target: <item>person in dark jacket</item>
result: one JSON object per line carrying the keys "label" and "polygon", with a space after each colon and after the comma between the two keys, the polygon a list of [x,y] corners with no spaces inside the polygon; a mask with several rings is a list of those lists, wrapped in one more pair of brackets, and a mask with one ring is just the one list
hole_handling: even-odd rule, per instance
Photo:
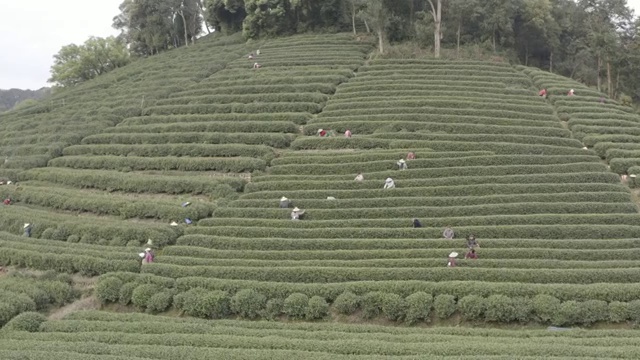
{"label": "person in dark jacket", "polygon": [[27,223],[25,223],[23,227],[24,232],[24,236],[27,237],[31,237],[31,231],[32,227],[31,224]]}
{"label": "person in dark jacket", "polygon": [[413,227],[416,228],[421,228],[422,226],[421,222],[416,218],[414,218],[413,221]]}

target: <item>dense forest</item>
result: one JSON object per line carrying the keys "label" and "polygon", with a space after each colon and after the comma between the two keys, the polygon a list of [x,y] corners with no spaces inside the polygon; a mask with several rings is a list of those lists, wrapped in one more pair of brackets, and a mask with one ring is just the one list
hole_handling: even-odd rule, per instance
{"label": "dense forest", "polygon": [[[395,44],[406,43],[431,50],[435,57],[441,56],[441,49],[447,49],[449,54],[460,56],[460,50],[473,46],[488,52],[495,52],[515,63],[539,67],[589,84],[612,97],[628,96],[640,102],[640,24],[625,0],[124,0],[120,7],[120,14],[114,17],[113,27],[122,31],[118,41],[127,46],[133,57],[150,56],[169,49],[192,44],[202,35],[216,31],[226,34],[241,32],[248,39],[288,35],[313,31],[318,32],[352,31],[356,34],[367,32],[376,37],[379,52],[383,53]],[[95,71],[88,74],[95,76]]]}
{"label": "dense forest", "polygon": [[28,90],[14,89],[4,90],[0,89],[0,112],[12,109],[15,106],[25,101],[30,100],[37,100],[42,98],[46,96],[50,93],[50,88],[42,88],[38,90]]}

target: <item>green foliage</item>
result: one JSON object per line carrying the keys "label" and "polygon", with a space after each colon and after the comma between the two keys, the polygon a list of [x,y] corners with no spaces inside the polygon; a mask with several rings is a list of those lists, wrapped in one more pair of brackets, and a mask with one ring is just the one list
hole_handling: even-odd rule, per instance
{"label": "green foliage", "polygon": [[41,324],[48,320],[44,315],[37,312],[24,312],[11,319],[3,328],[4,330],[9,331],[16,331],[37,332],[39,331]]}
{"label": "green foliage", "polygon": [[150,299],[156,294],[160,292],[161,288],[154,284],[143,284],[136,287],[132,293],[131,300],[132,304],[140,309],[146,309]]}
{"label": "green foliage", "polygon": [[119,278],[115,277],[110,277],[102,280],[97,283],[95,290],[96,297],[104,304],[111,302],[117,302],[120,297],[121,290],[124,284]]}
{"label": "green foliage", "polygon": [[622,322],[626,321],[629,317],[629,304],[623,302],[615,301],[608,304],[609,308],[609,321],[616,323]]}
{"label": "green foliage", "polygon": [[352,292],[348,291],[343,292],[343,293],[336,297],[332,305],[340,314],[347,315],[352,315],[359,308],[360,304],[360,297]]}
{"label": "green foliage", "polygon": [[369,292],[362,296],[361,303],[363,316],[367,319],[371,319],[379,316],[383,311],[382,309],[387,293],[377,291],[375,292]]}
{"label": "green foliage", "polygon": [[209,291],[199,288],[195,288],[183,293],[179,294],[174,297],[174,304],[179,310],[190,316],[206,318],[222,318],[228,316],[230,313],[230,298],[228,293],[221,291]]}
{"label": "green foliage", "polygon": [[433,304],[434,312],[437,318],[442,319],[447,319],[457,311],[455,298],[453,295],[441,294],[435,297]]}
{"label": "green foliage", "polygon": [[561,304],[561,301],[555,297],[549,295],[541,294],[534,297],[533,302],[533,306],[534,312],[538,319],[543,322],[548,322],[553,319],[555,314],[559,313]]}
{"label": "green foliage", "polygon": [[516,320],[516,308],[512,299],[503,295],[492,295],[485,300],[485,305],[484,316],[486,321],[506,323]]}
{"label": "green foliage", "polygon": [[54,56],[55,62],[51,69],[52,78],[48,81],[66,87],[74,86],[123,66],[127,65],[130,61],[130,56],[125,44],[118,39],[112,36],[107,38],[101,38],[91,37],[82,45],[77,45],[73,44],[65,46]]}
{"label": "green foliage", "polygon": [[173,300],[174,295],[173,291],[166,290],[164,291],[158,292],[152,295],[149,299],[146,304],[146,311],[149,313],[159,313],[163,312],[167,310],[171,307]]}
{"label": "green foliage", "polygon": [[387,293],[383,295],[381,300],[382,306],[381,305],[382,312],[387,319],[393,321],[401,321],[405,318],[407,311],[408,305],[404,298],[396,294]]}
{"label": "green foliage", "polygon": [[140,285],[134,282],[128,282],[123,285],[120,287],[118,302],[123,305],[127,305],[131,302],[133,293],[135,289]]}
{"label": "green foliage", "polygon": [[231,302],[230,307],[232,312],[239,315],[240,317],[248,319],[254,319],[259,317],[263,313],[268,299],[260,293],[252,289],[245,289],[238,292],[231,297]]}
{"label": "green foliage", "polygon": [[272,298],[267,301],[263,315],[267,320],[274,320],[278,318],[284,311],[284,300],[280,298]]}
{"label": "green foliage", "polygon": [[294,319],[301,319],[305,318],[308,310],[309,298],[308,296],[300,293],[295,293],[290,295],[284,300],[283,307],[283,312],[291,318]]}
{"label": "green foliage", "polygon": [[424,292],[417,292],[406,297],[405,301],[407,306],[406,311],[406,315],[405,319],[407,323],[412,324],[422,321],[430,322],[431,311],[434,304],[434,299],[432,295]]}
{"label": "green foliage", "polygon": [[469,295],[460,299],[457,304],[460,314],[464,320],[471,321],[477,321],[482,319],[487,309],[487,303],[485,299],[479,296],[475,295]]}
{"label": "green foliage", "polygon": [[323,297],[318,296],[314,296],[309,299],[308,304],[306,311],[306,320],[317,320],[322,319],[328,315],[329,309],[329,305]]}

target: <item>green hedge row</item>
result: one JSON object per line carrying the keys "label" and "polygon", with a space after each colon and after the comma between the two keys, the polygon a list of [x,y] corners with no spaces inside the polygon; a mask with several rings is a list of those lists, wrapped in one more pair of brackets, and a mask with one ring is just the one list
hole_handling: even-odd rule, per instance
{"label": "green hedge row", "polygon": [[81,188],[88,188],[109,191],[120,191],[136,193],[200,194],[206,194],[216,197],[220,197],[235,191],[242,191],[245,181],[237,177],[199,177],[195,176],[187,177],[165,176],[161,175],[141,176],[137,174],[98,170],[78,170],[62,168],[45,168],[43,169],[33,169],[20,174],[20,180],[37,180]]}
{"label": "green hedge row", "polygon": [[601,119],[585,119],[572,117],[572,119],[568,121],[568,124],[571,129],[573,126],[582,125],[588,127],[596,127],[601,126],[610,127],[612,126],[629,128],[638,127],[640,124],[636,122],[623,120]]}
{"label": "green hedge row", "polygon": [[206,122],[230,122],[251,121],[255,122],[260,121],[271,121],[292,122],[296,124],[305,124],[312,116],[307,113],[279,113],[257,114],[235,114],[218,114],[196,115],[172,115],[168,116],[158,115],[153,115],[128,118],[121,122],[119,126],[151,125],[175,123]]}
{"label": "green hedge row", "polygon": [[73,145],[64,149],[64,156],[93,155],[141,156],[146,157],[178,156],[201,157],[246,157],[270,159],[275,156],[273,149],[267,146],[259,145],[227,144],[218,145],[202,144],[155,144],[144,145],[134,144],[130,145],[120,144],[102,144],[100,145]]}
{"label": "green hedge row", "polygon": [[586,134],[611,135],[625,135],[640,136],[640,127],[637,128],[633,127],[628,127],[606,126],[595,126],[575,125],[571,127],[572,131],[579,136],[583,133],[582,137],[586,136]]}
{"label": "green hedge row", "polygon": [[[266,228],[254,227],[247,228],[229,227],[217,227],[213,228],[194,227],[185,229],[185,234],[192,234],[215,235],[229,237],[267,238],[328,239],[425,239],[431,238],[436,239],[442,236],[442,228],[402,229],[385,229],[377,228],[373,229],[351,228],[319,229]],[[609,239],[638,237],[640,233],[640,226],[618,225],[566,225],[562,227],[543,225],[520,225],[516,226],[471,226],[457,227],[456,231],[460,234],[475,234],[479,238],[565,239]]]}
{"label": "green hedge row", "polygon": [[[386,208],[351,208],[325,209],[310,209],[305,213],[304,220],[380,219],[399,219],[424,218],[427,224],[435,218],[468,217],[494,215],[563,214],[637,214],[637,209],[632,202],[620,203],[601,203],[597,202],[589,203],[582,202],[576,203],[557,203],[524,202],[519,203],[467,205],[459,204],[455,205],[430,207],[426,206]],[[274,208],[269,209],[259,208],[228,208],[220,207],[214,211],[214,217],[219,218],[283,219],[290,219],[289,210]],[[302,227],[308,225],[296,225]]]}
{"label": "green hedge row", "polygon": [[189,114],[231,113],[266,113],[298,112],[319,113],[322,109],[321,104],[310,102],[297,102],[293,103],[261,103],[239,104],[204,104],[182,105],[169,105],[148,107],[143,111],[142,115],[166,115]]}
{"label": "green hedge row", "polygon": [[[309,260],[323,261],[330,260],[352,261],[373,260],[394,260],[403,261],[429,259],[437,259],[442,267],[442,259],[447,257],[451,248],[464,248],[466,244],[464,238],[460,237],[459,239],[448,241],[449,247],[440,247],[420,249],[353,249],[349,251],[339,250],[318,250],[314,249],[306,250],[224,250],[212,249],[194,246],[184,246],[178,245],[169,247],[163,250],[163,256],[158,258],[159,261],[172,262],[168,259],[176,260],[180,259],[189,260],[218,260],[222,259],[245,260],[294,261]],[[620,249],[609,248],[605,250],[601,249],[549,249],[532,247],[524,248],[519,248],[515,245],[507,248],[491,247],[495,242],[491,240],[482,241],[481,260],[465,262],[465,266],[470,266],[474,263],[478,262],[482,264],[486,260],[536,260],[547,261],[563,260],[571,262],[563,266],[567,266],[571,263],[581,263],[587,261],[594,261],[608,264],[614,260],[637,262],[635,254],[624,248]],[[537,245],[544,244],[541,240]]]}
{"label": "green hedge row", "polygon": [[218,121],[214,122],[191,122],[164,124],[154,124],[138,125],[118,126],[107,129],[102,133],[122,133],[126,134],[141,133],[171,133],[194,132],[216,132],[239,133],[297,133],[299,130],[297,125],[292,122],[276,121]]}
{"label": "green hedge row", "polygon": [[[358,197],[364,194],[371,194],[367,197],[403,196],[441,194],[440,189],[449,195],[451,189],[447,186],[474,186],[484,184],[497,184],[528,185],[524,189],[537,185],[548,187],[547,184],[584,184],[593,183],[620,184],[620,178],[617,174],[601,172],[578,172],[576,173],[556,173],[532,175],[483,176],[473,177],[447,177],[431,179],[403,180],[402,185],[391,192],[383,191],[381,182],[377,180],[366,180],[362,182],[356,182],[351,178],[329,178],[333,180],[315,181],[294,181],[285,182],[268,180],[277,180],[276,178],[264,177],[266,181],[254,182],[247,184],[245,198],[274,198],[283,196],[281,192],[286,191],[290,198],[303,198],[314,191],[314,196],[343,198],[347,193],[349,197]],[[468,194],[472,195],[481,194],[475,192],[467,193],[455,190],[454,194]],[[429,186],[445,188],[428,190],[424,188]],[[500,190],[491,193],[501,194]],[[268,193],[252,194],[263,191]]]}
{"label": "green hedge row", "polygon": [[630,150],[624,149],[616,149],[618,148],[609,149],[606,153],[605,159],[610,162],[615,159],[624,159],[635,158],[640,158],[640,144],[636,144],[639,146],[635,149]]}
{"label": "green hedge row", "polygon": [[467,109],[471,108],[479,114],[479,111],[484,109],[494,111],[515,111],[525,113],[548,114],[552,113],[552,109],[544,104],[538,105],[507,104],[503,103],[499,104],[479,101],[472,101],[467,98],[462,97],[458,98],[451,98],[439,100],[424,99],[391,101],[378,100],[351,102],[331,102],[325,107],[326,111],[345,110],[357,111],[359,109],[369,109],[402,107],[415,108],[420,108],[429,107],[449,109]]}
{"label": "green hedge row", "polygon": [[[437,197],[415,195],[410,197],[364,198],[348,198],[329,201],[325,199],[302,198],[293,200],[294,205],[304,209],[378,208],[384,208],[430,206],[450,206],[454,204],[474,205],[489,204],[530,203],[572,203],[587,202],[626,203],[631,202],[631,195],[626,192],[586,192],[577,185],[575,189],[581,192],[516,194],[502,195]],[[264,208],[268,209],[278,207],[278,199],[242,199],[234,201],[227,206],[234,208]]]}
{"label": "green hedge row", "polygon": [[[235,73],[227,78],[211,78],[211,88],[225,88],[230,86],[283,85],[291,85],[315,83],[322,83],[336,85],[349,81],[349,76],[342,75],[326,74],[326,69],[324,74],[304,76],[275,76],[269,76],[270,74],[265,74],[268,76],[260,76],[260,74],[254,74],[254,76],[250,78],[244,78],[236,79],[236,73]],[[344,69],[336,69],[335,70],[341,71]],[[209,85],[209,81],[205,84]]]}
{"label": "green hedge row", "polygon": [[[628,122],[635,122],[637,123],[640,119],[636,116],[638,115],[630,114],[608,113],[610,114],[606,114],[605,121],[614,120],[620,120]],[[598,120],[602,121],[604,116],[600,113],[584,112],[571,112],[571,119],[586,120],[586,119],[591,120]]]}
{"label": "green hedge row", "polygon": [[318,92],[303,92],[281,93],[261,93],[253,94],[246,92],[241,94],[221,94],[211,95],[189,96],[180,97],[174,96],[170,98],[158,100],[155,104],[160,106],[167,105],[198,104],[238,104],[261,103],[295,103],[299,102],[306,103],[324,103],[328,101],[329,96]]}
{"label": "green hedge row", "polygon": [[120,134],[101,134],[88,136],[82,139],[82,144],[176,144],[181,143],[185,144],[190,143],[213,144],[234,144],[263,145],[278,148],[286,148],[292,143],[294,136],[290,134],[262,133],[196,133],[154,133]]}
{"label": "green hedge row", "polygon": [[[427,212],[416,211],[413,216],[420,217],[423,228],[444,228],[448,226],[460,227],[465,226],[474,226],[541,225],[556,225],[560,226],[581,224],[628,225],[636,225],[640,219],[640,214],[556,214],[550,213],[519,215],[517,210],[507,214],[495,215],[491,214],[487,215],[482,211],[471,215],[447,214],[443,217],[425,217]],[[216,213],[216,219],[204,219],[197,224],[203,226],[227,227],[232,226],[307,229],[313,229],[329,227],[336,228],[407,228],[412,226],[412,217],[394,217],[399,213],[394,210],[386,218],[368,218],[366,214],[359,218],[357,216],[365,212],[360,209],[354,209],[353,216],[340,219],[325,220],[324,218],[292,223],[288,221],[289,213],[274,221],[272,217],[250,217],[256,212],[245,212],[242,217],[226,216],[235,214]],[[526,207],[536,203],[518,203],[519,207]],[[306,211],[308,213],[316,213],[315,209]],[[405,213],[404,208],[398,212]]]}
{"label": "green hedge row", "polygon": [[[194,257],[179,257],[163,256],[158,259],[157,263],[184,266],[239,267],[258,267],[262,268],[285,267],[294,267],[298,268],[307,267],[358,268],[409,268],[413,269],[432,268],[441,268],[446,261],[447,254],[446,250],[441,250],[439,254],[431,258],[409,259],[378,259],[356,260],[336,260],[332,259],[314,260],[292,260],[288,259],[282,260],[228,259],[205,259]],[[483,250],[481,260],[460,260],[456,266],[465,268],[536,269],[614,269],[633,268],[639,266],[640,262],[636,260],[625,261],[616,259],[608,261],[571,261],[520,259],[490,259],[485,257]]]}
{"label": "green hedge row", "polygon": [[394,121],[442,123],[454,124],[458,123],[469,124],[512,126],[547,127],[554,127],[559,128],[562,126],[557,120],[550,117],[547,119],[542,116],[539,120],[521,119],[507,119],[482,116],[458,116],[434,113],[430,114],[401,114],[392,114],[370,115],[365,116],[361,115],[324,116],[322,112],[317,118],[310,121],[309,124],[314,124],[319,122],[326,123],[337,123],[342,121],[349,122],[385,122]]}
{"label": "green hedge row", "polygon": [[[294,152],[288,153],[284,153],[278,158],[272,160],[270,165],[317,164],[340,164],[360,163],[374,161],[391,160],[395,161],[406,158],[408,151],[404,150],[379,150],[375,151],[362,152],[339,153],[327,152],[317,153],[314,155]],[[430,149],[412,149],[419,159],[459,158],[463,157],[495,155],[490,151],[452,152],[437,152]]]}
{"label": "green hedge row", "polygon": [[[522,145],[527,144],[540,146],[547,145],[558,147],[573,147],[572,151],[576,151],[579,143],[577,139],[558,137],[517,135],[499,134],[433,134],[398,132],[389,132],[387,133],[377,133],[370,136],[376,138],[396,139],[397,141],[391,143],[390,147],[406,147],[408,143],[410,147],[414,147],[417,140],[425,141],[462,142],[464,144],[457,144],[461,148],[471,148],[479,149],[483,148],[482,143],[490,142],[497,143],[508,143],[501,146],[507,148],[515,147],[511,144]],[[584,149],[581,154],[588,154]],[[433,147],[436,146],[430,143],[429,146]],[[544,153],[548,155],[553,155],[553,153]],[[562,149],[567,152],[570,149]],[[485,146],[491,146],[494,144],[484,145]],[[579,146],[581,151],[583,146]]]}
{"label": "green hedge row", "polygon": [[[433,249],[451,249],[452,244],[459,246],[464,246],[467,233],[463,230],[456,228],[456,241],[443,239],[441,234],[431,237],[416,238],[412,239],[404,238],[384,239],[368,238],[347,238],[343,239],[321,238],[300,240],[292,238],[257,238],[193,235],[186,235],[179,238],[176,244],[180,246],[188,246],[226,250],[238,250],[242,252],[252,250],[267,251],[320,250],[324,251],[359,250],[382,250]],[[632,249],[640,245],[640,240],[630,239],[617,240],[613,238],[601,239],[565,239],[523,238],[507,238],[491,239],[479,238],[483,249],[511,249],[515,248],[528,249],[536,248],[549,249],[597,250],[610,249]]]}
{"label": "green hedge row", "polygon": [[[233,80],[258,79],[265,79],[270,80],[275,77],[282,77],[282,69],[270,67],[261,69],[263,71],[255,72],[248,72],[242,69],[229,69],[219,73],[213,77],[202,80],[205,85],[213,85],[207,88],[233,88],[235,85],[228,83]],[[330,74],[328,74],[326,67],[310,67],[300,68],[293,67],[286,70],[287,76],[294,78],[315,77],[320,77],[325,76],[326,78],[335,79],[336,77],[351,78],[353,75],[353,70],[343,67],[339,67],[332,68]],[[336,80],[324,81],[311,82],[306,84],[321,84],[332,83]],[[264,86],[271,86],[269,85],[261,85]]]}
{"label": "green hedge row", "polygon": [[53,159],[49,162],[49,166],[56,167],[66,167],[75,169],[116,170],[136,171],[155,170],[203,171],[234,172],[238,173],[242,172],[260,170],[266,170],[266,160],[244,157],[220,158],[212,158],[204,157],[200,158],[186,157],[149,157],[127,156],[66,156]]}
{"label": "green hedge row", "polygon": [[10,198],[15,202],[36,205],[57,210],[85,212],[90,212],[94,214],[118,216],[124,219],[135,218],[148,218],[161,219],[169,221],[181,221],[186,218],[197,220],[211,216],[215,207],[215,204],[196,202],[185,208],[181,207],[179,202],[175,202],[144,198],[139,199],[113,194],[102,194],[90,192],[82,192],[75,190],[59,189],[48,187],[27,187],[1,186],[0,195],[3,199]]}
{"label": "green hedge row", "polygon": [[51,155],[34,155],[30,156],[12,156],[7,162],[2,165],[3,168],[8,169],[28,169],[42,167],[46,167],[48,162],[51,158]]}
{"label": "green hedge row", "polygon": [[627,143],[640,143],[640,136],[629,135],[613,134],[608,134],[604,135],[588,135],[581,139],[585,145],[590,146],[594,146],[602,142]]}
{"label": "green hedge row", "polygon": [[[408,160],[407,165],[410,171],[421,170],[434,170],[438,168],[448,168],[491,166],[507,166],[518,165],[524,167],[530,166],[597,162],[601,161],[597,156],[585,155],[563,156],[517,155],[490,155],[486,156],[475,156],[433,159],[422,159]],[[269,173],[275,175],[323,175],[327,174],[338,175],[352,174],[356,172],[369,173],[393,171],[399,169],[396,163],[398,159],[392,160],[374,161],[334,164],[299,164],[277,165],[270,167]],[[400,157],[402,160],[406,155]],[[423,172],[424,175],[429,175]]]}
{"label": "green hedge row", "polygon": [[621,151],[625,151],[623,155],[627,153],[627,152],[631,152],[640,151],[640,144],[630,143],[603,142],[599,142],[593,146],[593,150],[602,158],[607,158],[607,153],[612,150]]}
{"label": "green hedge row", "polygon": [[182,233],[181,228],[174,228],[167,225],[160,225],[147,223],[144,227],[134,223],[127,223],[120,221],[113,221],[92,217],[82,217],[58,214],[46,211],[35,210],[13,205],[9,207],[0,208],[0,227],[6,231],[16,234],[22,234],[24,222],[32,224],[32,230],[31,235],[36,238],[49,238],[53,240],[81,241],[85,243],[116,244],[123,246],[130,242],[137,244],[146,243],[149,238],[153,239],[157,247],[173,243]]}
{"label": "green hedge row", "polygon": [[386,132],[410,132],[425,131],[438,133],[455,134],[481,134],[528,135],[540,137],[549,137],[570,138],[570,131],[556,127],[509,126],[505,126],[482,124],[462,124],[440,123],[431,123],[424,121],[408,122],[410,121],[397,121],[386,123],[366,121],[353,121],[341,120],[337,122],[329,122],[321,120],[317,120],[304,127],[304,131],[306,135],[314,135],[318,128],[326,128],[342,132],[349,128],[353,133],[362,135],[380,132],[381,129]]}
{"label": "green hedge row", "polygon": [[369,281],[416,280],[429,279],[433,281],[474,281],[497,282],[514,282],[548,284],[568,283],[575,284],[595,284],[607,282],[622,283],[636,283],[640,275],[640,270],[635,268],[621,269],[511,269],[507,272],[502,269],[478,268],[469,268],[459,267],[453,270],[446,267],[444,258],[442,268],[348,268],[326,267],[263,267],[259,268],[247,267],[199,266],[183,266],[155,263],[145,266],[140,270],[144,273],[149,273],[160,276],[177,278],[192,277],[206,277],[222,279],[248,280],[282,282],[313,283],[347,282],[354,281]]}
{"label": "green hedge row", "polygon": [[332,84],[320,83],[310,83],[308,84],[304,84],[288,85],[284,84],[280,85],[264,85],[242,86],[232,86],[213,88],[200,88],[187,90],[174,93],[171,97],[180,98],[195,97],[216,95],[225,94],[256,94],[279,93],[316,93],[332,95],[336,90],[336,86]]}
{"label": "green hedge row", "polygon": [[640,166],[640,159],[636,158],[614,158],[609,161],[610,166],[612,171],[619,174],[632,174],[630,169],[634,167]]}
{"label": "green hedge row", "polygon": [[[510,119],[516,119],[520,120],[524,119],[533,120],[542,120],[553,115],[535,112],[524,112],[517,110],[508,110],[491,108],[479,109],[474,108],[475,104],[470,107],[466,108],[453,107],[449,108],[438,108],[437,114],[456,116],[477,116]],[[411,107],[401,106],[398,104],[393,104],[389,107],[379,107],[373,108],[372,106],[353,109],[332,110],[324,108],[322,113],[322,117],[358,116],[369,115],[424,114],[424,106]]]}

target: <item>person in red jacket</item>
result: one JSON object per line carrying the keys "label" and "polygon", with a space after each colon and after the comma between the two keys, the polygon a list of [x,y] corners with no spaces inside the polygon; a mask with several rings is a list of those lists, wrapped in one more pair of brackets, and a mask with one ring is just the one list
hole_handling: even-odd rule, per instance
{"label": "person in red jacket", "polygon": [[544,98],[546,98],[547,94],[547,90],[543,88],[544,89],[540,90],[539,95],[540,96]]}
{"label": "person in red jacket", "polygon": [[472,249],[466,253],[465,258],[466,259],[478,259],[478,255],[476,254],[475,249]]}
{"label": "person in red jacket", "polygon": [[347,138],[351,138],[352,136],[352,135],[351,131],[347,129],[344,134],[345,137]]}
{"label": "person in red jacket", "polygon": [[11,200],[12,199],[8,198],[3,201],[4,205],[11,205]]}

